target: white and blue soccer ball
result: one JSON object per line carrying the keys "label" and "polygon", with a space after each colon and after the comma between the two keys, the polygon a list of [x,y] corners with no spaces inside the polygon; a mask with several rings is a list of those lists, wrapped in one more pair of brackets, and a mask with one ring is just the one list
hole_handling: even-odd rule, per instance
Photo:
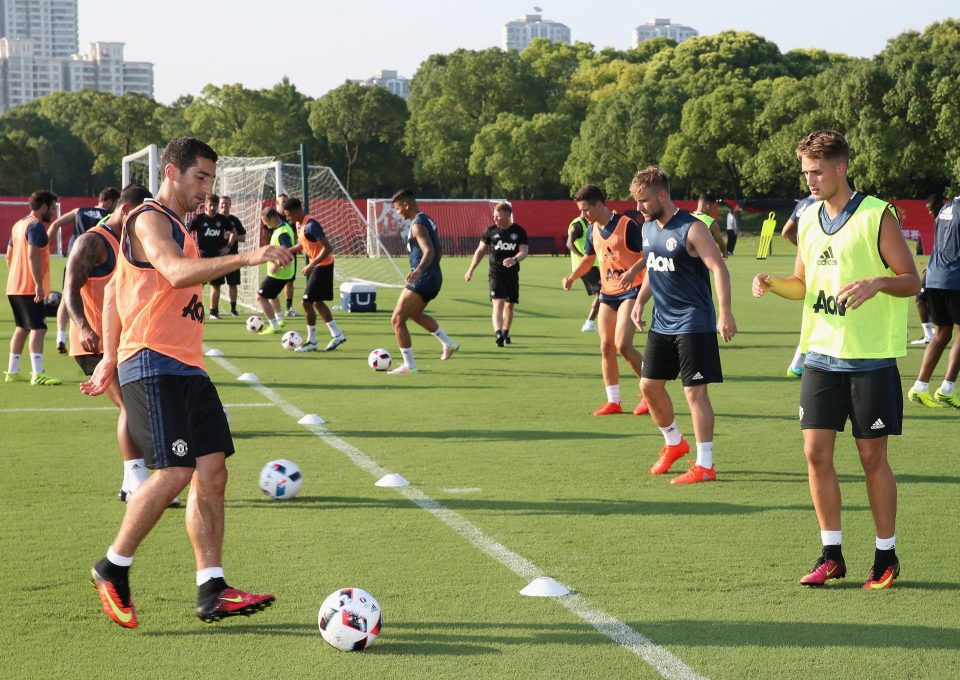
{"label": "white and blue soccer ball", "polygon": [[261,471],[259,481],[260,488],[266,495],[277,500],[286,500],[294,497],[301,489],[303,482],[302,474],[298,466],[290,460],[279,459],[268,462]]}
{"label": "white and blue soccer ball", "polygon": [[392,364],[392,358],[389,352],[386,349],[378,348],[373,350],[368,357],[368,364],[374,371],[385,371],[389,370]]}
{"label": "white and blue soccer ball", "polygon": [[246,327],[249,332],[254,333],[259,333],[264,327],[264,323],[261,317],[254,315],[249,317],[246,321]]}
{"label": "white and blue soccer ball", "polygon": [[321,605],[318,615],[318,626],[322,637],[328,644],[341,651],[361,651],[372,645],[381,632],[382,622],[382,611],[379,603],[373,595],[359,588],[342,588],[330,594]]}
{"label": "white and blue soccer ball", "polygon": [[282,347],[287,350],[292,351],[302,346],[303,342],[301,335],[296,330],[290,330],[283,334],[281,341]]}

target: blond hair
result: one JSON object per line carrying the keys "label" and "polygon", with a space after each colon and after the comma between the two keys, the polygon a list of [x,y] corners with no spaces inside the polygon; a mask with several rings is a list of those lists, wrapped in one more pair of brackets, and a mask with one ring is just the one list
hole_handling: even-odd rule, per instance
{"label": "blond hair", "polygon": [[666,173],[656,166],[648,166],[647,168],[637,171],[632,180],[630,186],[630,194],[635,197],[646,188],[662,189],[669,194],[670,189],[669,182],[669,178]]}

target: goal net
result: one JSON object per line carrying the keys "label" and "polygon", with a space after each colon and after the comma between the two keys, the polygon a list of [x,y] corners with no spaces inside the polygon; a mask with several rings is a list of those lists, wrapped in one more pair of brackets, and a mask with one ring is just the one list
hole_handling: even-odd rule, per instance
{"label": "goal net", "polygon": [[[436,221],[440,235],[442,254],[450,256],[468,256],[474,253],[484,230],[493,223],[494,206],[505,201],[501,199],[417,199],[418,208]],[[406,255],[409,225],[393,207],[389,198],[367,199],[367,221],[371,232],[370,246],[384,249],[370,256],[378,256],[385,253],[395,257]]]}

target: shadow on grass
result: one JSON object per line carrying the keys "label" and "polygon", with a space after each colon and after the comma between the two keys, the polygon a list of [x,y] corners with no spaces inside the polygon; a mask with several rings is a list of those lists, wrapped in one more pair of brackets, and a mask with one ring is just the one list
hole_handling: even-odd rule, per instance
{"label": "shadow on grass", "polygon": [[[741,470],[724,470],[724,477],[750,477],[741,481],[745,481],[792,483],[805,483],[808,477],[806,471],[781,471],[759,470]],[[943,475],[924,475],[897,473],[895,470],[894,475],[898,484],[911,484],[915,483],[928,484],[960,484],[960,477]],[[864,476],[860,474],[838,473],[838,478],[841,483],[855,483],[864,481]]]}
{"label": "shadow on grass", "polygon": [[453,429],[448,430],[418,431],[414,430],[392,431],[359,430],[338,429],[334,433],[340,437],[347,438],[390,439],[433,439],[470,442],[565,441],[573,439],[580,440],[617,440],[637,438],[637,433],[619,434],[611,434],[592,431],[571,432],[566,431],[498,430]]}

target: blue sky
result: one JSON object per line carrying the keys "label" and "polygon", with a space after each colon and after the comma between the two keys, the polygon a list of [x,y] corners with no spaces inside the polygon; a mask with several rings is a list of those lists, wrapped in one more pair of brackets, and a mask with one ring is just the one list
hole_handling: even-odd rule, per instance
{"label": "blue sky", "polygon": [[570,25],[574,39],[622,49],[629,47],[631,29],[653,17],[666,17],[708,34],[730,29],[752,31],[776,43],[783,50],[813,47],[870,57],[883,49],[889,39],[908,29],[921,30],[931,23],[960,14],[958,0],[923,0],[917,3],[892,0],[837,0],[817,3],[781,2],[774,0],[654,0],[650,2],[562,0],[534,0],[529,4],[502,0],[431,2],[420,0],[363,0],[332,2],[328,0],[275,0],[269,3],[169,0],[133,11],[128,0],[79,0],[81,49],[93,40],[124,42],[126,59],[155,63],[155,98],[167,104],[182,94],[196,94],[206,84],[241,83],[250,88],[270,87],[286,75],[304,93],[315,98],[351,78],[366,78],[382,67],[412,78],[419,64],[430,54],[450,52],[457,48],[480,49],[499,45],[501,25],[541,6],[543,17]]}

